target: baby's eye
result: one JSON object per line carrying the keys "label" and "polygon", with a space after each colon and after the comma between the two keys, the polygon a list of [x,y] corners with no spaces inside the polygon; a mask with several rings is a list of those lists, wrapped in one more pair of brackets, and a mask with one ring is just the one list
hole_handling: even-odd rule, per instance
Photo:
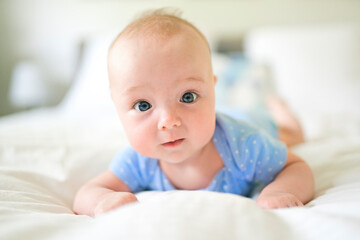
{"label": "baby's eye", "polygon": [[134,107],[135,109],[142,112],[149,110],[151,108],[151,104],[145,101],[140,101],[138,102],[134,105]]}
{"label": "baby's eye", "polygon": [[181,98],[181,102],[187,103],[191,103],[195,101],[197,99],[198,95],[196,93],[192,92],[186,92]]}

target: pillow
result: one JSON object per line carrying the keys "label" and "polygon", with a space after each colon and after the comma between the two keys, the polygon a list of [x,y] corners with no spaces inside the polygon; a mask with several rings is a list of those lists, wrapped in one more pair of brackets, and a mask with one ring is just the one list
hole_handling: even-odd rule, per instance
{"label": "pillow", "polygon": [[64,99],[59,106],[65,113],[74,116],[80,116],[87,117],[95,114],[98,116],[116,116],[116,111],[111,100],[108,77],[107,70],[107,54],[109,46],[116,36],[114,33],[109,35],[100,37],[94,37],[87,40],[84,44],[84,49],[79,68],[73,83]]}
{"label": "pillow", "polygon": [[245,48],[246,54],[252,62],[264,64],[270,68],[275,85],[277,91],[295,111],[299,113],[324,114],[332,114],[355,113],[360,114],[360,43],[360,24],[338,24],[336,25],[331,25],[295,27],[279,27],[267,28],[255,30],[249,33],[245,41]]}

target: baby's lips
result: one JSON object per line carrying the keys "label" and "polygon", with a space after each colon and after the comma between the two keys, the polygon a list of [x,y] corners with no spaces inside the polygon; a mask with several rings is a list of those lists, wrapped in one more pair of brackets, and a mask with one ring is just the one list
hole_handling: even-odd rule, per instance
{"label": "baby's lips", "polygon": [[176,147],[180,145],[181,145],[184,140],[184,138],[180,138],[182,139],[178,139],[174,141],[170,141],[162,144],[163,146],[168,147]]}

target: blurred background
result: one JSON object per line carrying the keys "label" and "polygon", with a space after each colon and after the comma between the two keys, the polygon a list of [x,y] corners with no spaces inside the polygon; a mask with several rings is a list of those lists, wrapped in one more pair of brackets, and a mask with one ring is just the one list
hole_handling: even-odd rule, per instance
{"label": "blurred background", "polygon": [[147,9],[170,6],[180,8],[183,12],[183,17],[193,23],[205,33],[214,51],[225,53],[229,51],[242,51],[242,37],[254,29],[275,26],[295,27],[300,26],[360,23],[360,0],[170,0],[166,1],[144,0],[0,0],[0,116],[33,108],[54,106],[60,103],[72,85],[77,74],[85,42],[89,39],[99,36],[113,35],[118,32],[138,14]]}

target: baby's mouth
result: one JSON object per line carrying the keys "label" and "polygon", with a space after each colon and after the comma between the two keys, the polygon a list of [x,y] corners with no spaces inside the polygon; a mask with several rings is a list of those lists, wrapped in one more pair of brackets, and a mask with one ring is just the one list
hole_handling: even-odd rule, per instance
{"label": "baby's mouth", "polygon": [[178,146],[181,145],[184,140],[184,138],[180,138],[182,139],[178,139],[173,141],[167,142],[162,144],[164,147],[173,148]]}

